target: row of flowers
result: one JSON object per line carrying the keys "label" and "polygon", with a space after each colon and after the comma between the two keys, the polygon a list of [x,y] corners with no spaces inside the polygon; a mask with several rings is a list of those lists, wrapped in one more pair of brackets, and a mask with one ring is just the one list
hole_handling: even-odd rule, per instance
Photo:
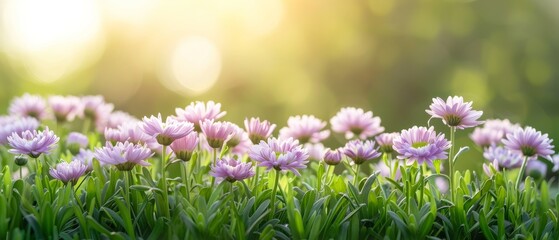
{"label": "row of flowers", "polygon": [[[521,168],[521,174],[526,168],[537,169],[545,175],[547,165],[537,159],[541,157],[552,163],[554,173],[559,170],[559,157],[554,155],[552,140],[532,127],[522,127],[507,120],[494,120],[480,121],[481,111],[472,110],[472,102],[464,102],[463,97],[434,98],[432,103],[426,111],[432,118],[440,118],[450,129],[450,140],[446,140],[444,133],[437,133],[433,127],[415,126],[397,133],[384,133],[380,118],[369,111],[352,107],[342,108],[330,121],[332,131],[343,134],[349,141],[341,148],[325,149],[321,143],[331,135],[326,122],[311,115],[295,116],[288,119],[287,126],[280,129],[277,137],[273,136],[276,125],[258,118],[244,119],[244,129],[233,123],[218,120],[227,114],[221,110],[221,104],[212,102],[193,102],[185,108],[176,108],[176,115],[164,118],[160,115],[147,117],[140,120],[124,112],[114,110],[113,105],[105,102],[101,96],[51,96],[45,99],[37,95],[26,94],[13,100],[9,108],[9,116],[0,116],[0,144],[9,146],[9,153],[15,154],[15,163],[22,166],[27,164],[26,156],[37,160],[42,154],[48,154],[55,149],[60,138],[44,124],[53,120],[58,128],[77,119],[83,119],[83,133],[71,132],[63,141],[68,150],[73,154],[73,161],[59,163],[50,170],[51,176],[66,183],[75,182],[86,173],[93,169],[92,164],[95,158],[101,165],[114,166],[121,171],[129,171],[137,165],[150,166],[148,160],[156,153],[163,156],[160,165],[164,166],[167,159],[167,148],[171,149],[171,158],[189,161],[196,152],[206,151],[214,154],[210,174],[220,180],[237,181],[255,176],[254,164],[269,170],[290,171],[299,176],[298,169],[306,168],[310,159],[322,160],[327,165],[338,165],[346,155],[355,170],[357,180],[360,165],[385,155],[389,160],[394,152],[398,159],[405,160],[403,164],[414,162],[432,167],[437,160],[452,159],[448,164],[451,176],[455,153],[453,143],[456,130],[477,127],[470,136],[474,143],[481,147],[489,164],[484,164],[485,173],[490,176],[493,172],[503,168]],[[106,142],[104,146],[90,146],[87,134],[90,129],[89,123],[94,123],[94,128],[103,135]],[[225,147],[231,154],[218,158],[216,151]],[[389,171],[382,171],[387,176],[395,177],[393,165],[389,163]],[[381,161],[378,169],[386,168],[387,162]]]}

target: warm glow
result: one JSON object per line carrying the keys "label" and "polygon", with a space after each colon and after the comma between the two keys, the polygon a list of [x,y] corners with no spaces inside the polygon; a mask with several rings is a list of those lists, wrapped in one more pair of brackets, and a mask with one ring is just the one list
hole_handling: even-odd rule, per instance
{"label": "warm glow", "polygon": [[53,82],[89,63],[102,52],[103,38],[99,8],[94,0],[54,0],[50,1],[30,0],[6,0],[2,14],[3,31],[2,36],[5,41],[5,50],[11,57],[24,63],[27,70],[33,74],[37,80],[45,82]]}
{"label": "warm glow", "polygon": [[111,19],[120,22],[127,23],[133,25],[139,25],[145,23],[152,10],[156,7],[157,1],[155,0],[104,0],[104,5],[106,12]]}
{"label": "warm glow", "polygon": [[170,55],[166,73],[164,78],[164,82],[167,87],[172,90],[184,93],[201,93],[207,91],[214,85],[218,78],[221,68],[221,56],[219,50],[208,38],[198,37],[190,37],[183,40],[178,43]]}

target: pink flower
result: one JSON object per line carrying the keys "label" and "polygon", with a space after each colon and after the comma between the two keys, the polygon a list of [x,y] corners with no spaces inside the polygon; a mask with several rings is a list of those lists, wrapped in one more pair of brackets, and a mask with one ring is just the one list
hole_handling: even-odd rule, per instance
{"label": "pink flower", "polygon": [[193,102],[184,109],[176,108],[176,115],[177,115],[176,119],[180,121],[187,121],[193,124],[196,131],[200,132],[200,125],[203,121],[208,120],[217,120],[226,115],[226,112],[221,112],[221,103],[216,103],[212,101],[208,101],[207,103],[197,101]]}
{"label": "pink flower", "polygon": [[85,174],[87,170],[87,166],[82,163],[78,161],[73,161],[71,162],[62,162],[56,165],[57,166],[49,171],[50,175],[55,178],[60,180],[65,183],[71,182],[75,184],[79,178]]}
{"label": "pink flower", "polygon": [[144,146],[139,145],[126,142],[122,143],[120,142],[113,146],[108,142],[105,147],[97,149],[96,150],[94,155],[102,164],[113,165],[120,171],[128,171],[132,170],[134,166],[138,165],[145,166],[151,166],[146,160],[154,154],[150,150]]}
{"label": "pink flower", "polygon": [[483,113],[482,111],[474,111],[471,106],[473,102],[464,102],[462,97],[455,96],[451,97],[449,96],[446,101],[440,98],[433,98],[433,103],[429,107],[430,109],[425,111],[429,114],[434,118],[441,118],[445,124],[451,127],[455,127],[459,129],[474,127],[482,123],[479,119]]}
{"label": "pink flower", "polygon": [[434,159],[447,159],[447,151],[451,145],[449,141],[445,139],[444,134],[437,134],[432,127],[428,128],[415,126],[413,127],[402,131],[400,135],[394,139],[393,144],[394,142],[393,148],[399,154],[398,159],[407,159],[412,161],[416,161],[420,164],[425,162],[431,166]]}
{"label": "pink flower", "polygon": [[268,139],[272,134],[276,126],[275,124],[271,124],[268,120],[262,121],[261,122],[259,118],[251,118],[250,120],[246,119],[244,121],[245,128],[249,136],[249,137],[253,144],[257,144],[261,142],[260,141]]}
{"label": "pink flower", "polygon": [[184,161],[189,161],[191,158],[192,154],[197,146],[199,142],[198,133],[194,132],[192,132],[187,135],[174,141],[170,146],[176,157],[176,158],[180,159]]}
{"label": "pink flower", "polygon": [[145,133],[151,136],[156,138],[158,143],[162,145],[167,146],[171,144],[175,140],[183,137],[187,135],[193,131],[193,124],[186,122],[181,122],[169,117],[167,118],[165,122],[162,121],[161,114],[158,114],[158,117],[152,116],[150,118],[144,117],[143,122],[140,127]]}
{"label": "pink flower", "polygon": [[324,151],[324,155],[323,158],[325,163],[329,165],[337,165],[341,162],[342,158],[342,153],[343,149],[341,148],[336,149],[332,150],[328,148]]}
{"label": "pink flower", "polygon": [[523,129],[521,128],[516,129],[513,133],[506,134],[506,139],[502,140],[503,144],[510,150],[521,154],[526,157],[540,156],[552,160],[551,155],[554,154],[553,145],[551,144],[553,140],[549,139],[547,134],[543,134],[539,131],[529,126]]}
{"label": "pink flower", "polygon": [[243,163],[239,161],[232,158],[225,157],[220,160],[214,165],[211,168],[210,174],[216,178],[226,180],[230,182],[241,181],[245,179],[249,178],[255,175],[253,168],[251,163]]}
{"label": "pink flower", "polygon": [[73,121],[77,117],[82,118],[84,115],[84,106],[80,98],[73,96],[65,96],[67,97],[57,95],[55,96],[51,96],[48,98],[48,102],[54,114],[56,120],[59,122]]}
{"label": "pink flower", "polygon": [[379,146],[379,151],[383,153],[392,153],[393,151],[393,140],[400,135],[398,134],[400,133],[394,132],[392,133],[383,133],[375,137],[375,139],[377,143]]}
{"label": "pink flower", "polygon": [[40,121],[47,118],[47,114],[45,110],[46,108],[46,102],[41,96],[35,95],[31,95],[27,93],[22,96],[13,99],[9,107],[9,111],[10,115],[22,117],[31,117],[35,118]]}
{"label": "pink flower", "polygon": [[308,163],[308,153],[300,146],[298,141],[291,138],[285,140],[273,138],[269,138],[267,142],[262,141],[257,145],[252,146],[249,152],[249,157],[255,161],[260,162],[259,166],[266,167],[268,170],[273,169],[280,171],[286,171],[288,170],[299,176],[300,175],[297,169],[306,168],[306,164]]}
{"label": "pink flower", "polygon": [[8,143],[8,137],[14,133],[20,135],[22,132],[36,130],[39,126],[38,120],[32,117],[5,116],[1,116],[0,119],[0,144],[3,145]]}
{"label": "pink flower", "polygon": [[361,164],[367,161],[369,161],[380,156],[381,154],[375,146],[375,142],[370,140],[365,141],[357,140],[353,140],[345,144],[343,150],[344,154],[351,159],[352,159],[355,164]]}
{"label": "pink flower", "polygon": [[371,111],[365,112],[360,108],[349,107],[343,108],[330,120],[332,127],[333,132],[344,133],[347,140],[356,136],[363,140],[367,138],[378,134],[384,131],[384,127],[380,126],[381,121],[379,117],[373,117],[373,113]]}
{"label": "pink flower", "polygon": [[209,145],[214,149],[221,148],[225,141],[229,140],[235,133],[235,126],[228,122],[214,122],[214,120],[207,120],[207,119],[202,122],[200,126],[203,133],[205,135]]}
{"label": "pink flower", "polygon": [[38,158],[42,154],[48,154],[55,148],[59,139],[52,130],[51,132],[47,126],[44,131],[40,131],[34,130],[32,131],[28,130],[20,134],[14,133],[10,136],[8,138],[9,145],[13,148],[8,151],[13,154],[21,154],[28,155],[33,158]]}
{"label": "pink flower", "polygon": [[326,126],[326,122],[323,121],[311,115],[305,115],[301,116],[290,117],[288,120],[288,126],[281,129],[280,132],[280,138],[286,139],[290,137],[299,140],[303,144],[308,142],[315,143],[320,142],[329,137],[330,131],[326,130],[320,131]]}

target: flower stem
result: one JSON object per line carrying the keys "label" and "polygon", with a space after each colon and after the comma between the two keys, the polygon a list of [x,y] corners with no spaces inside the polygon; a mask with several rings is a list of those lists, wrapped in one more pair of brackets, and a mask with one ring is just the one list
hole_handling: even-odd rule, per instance
{"label": "flower stem", "polygon": [[[216,166],[217,158],[217,150],[215,147],[213,150],[213,165]],[[211,176],[211,187],[213,188],[215,181],[215,177]],[[211,166],[211,163],[210,164]]]}
{"label": "flower stem", "polygon": [[453,201],[454,197],[454,191],[453,170],[454,160],[453,162],[454,154],[455,138],[455,134],[456,128],[454,127],[450,127],[450,142],[451,144],[449,152],[449,159],[448,157],[449,163],[449,183],[450,187],[449,189],[451,201]]}
{"label": "flower stem", "polygon": [[183,169],[181,171],[181,176],[184,182],[185,186],[185,190],[184,194],[187,200],[189,200],[189,191],[190,193],[189,184],[189,176],[187,164],[190,162],[183,162],[185,163],[181,164]]}
{"label": "flower stem", "polygon": [[274,186],[272,194],[271,205],[271,218],[272,220],[275,213],[275,202],[276,196],[279,180],[280,173],[277,169],[275,173],[276,174],[275,179]]}
{"label": "flower stem", "polygon": [[528,159],[529,158],[525,156],[523,160],[523,162],[521,166],[520,171],[518,174],[516,182],[516,188],[519,192],[520,188],[521,179],[523,179],[523,177],[527,163]]}
{"label": "flower stem", "polygon": [[359,174],[360,164],[355,164],[356,166],[354,180],[354,186],[358,187],[357,185],[359,182]]}
{"label": "flower stem", "polygon": [[163,194],[162,193],[163,199],[162,205],[161,207],[163,215],[169,220],[170,220],[170,215],[168,201],[168,194],[167,189],[166,174],[165,170],[166,160],[166,147],[168,146],[163,145],[162,150],[162,158],[160,170],[161,176],[160,182],[161,181],[162,190]]}

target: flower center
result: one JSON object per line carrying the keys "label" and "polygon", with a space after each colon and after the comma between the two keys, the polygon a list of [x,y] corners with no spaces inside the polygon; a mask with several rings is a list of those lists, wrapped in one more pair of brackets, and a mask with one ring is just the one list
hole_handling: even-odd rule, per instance
{"label": "flower center", "polygon": [[426,142],[416,142],[412,144],[412,147],[415,148],[420,148],[428,145],[428,143]]}
{"label": "flower center", "polygon": [[461,122],[461,117],[454,115],[450,114],[452,115],[446,115],[444,118],[446,122],[449,126],[458,126]]}
{"label": "flower center", "polygon": [[350,127],[350,131],[356,135],[360,135],[363,131],[363,129],[361,128],[356,127],[352,127],[351,129]]}
{"label": "flower center", "polygon": [[536,154],[536,151],[532,146],[524,145],[520,147],[522,152],[524,156],[532,156]]}

